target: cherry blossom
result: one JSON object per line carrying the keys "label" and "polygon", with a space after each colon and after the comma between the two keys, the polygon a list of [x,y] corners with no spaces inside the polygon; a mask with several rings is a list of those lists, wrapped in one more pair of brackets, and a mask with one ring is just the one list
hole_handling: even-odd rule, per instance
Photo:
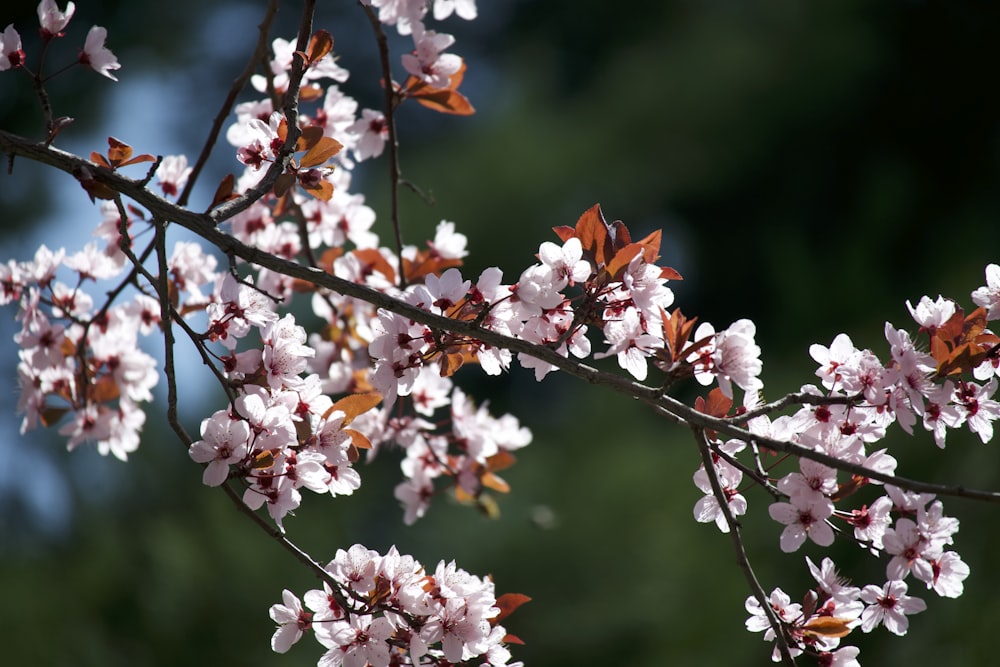
{"label": "cherry blossom", "polygon": [[868,605],[861,615],[861,630],[866,633],[870,632],[880,625],[884,625],[889,632],[901,636],[905,634],[908,628],[908,616],[926,610],[926,604],[923,600],[906,595],[907,587],[905,582],[898,580],[889,580],[881,587],[870,585],[864,587],[861,592],[861,600]]}
{"label": "cherry blossom", "polygon": [[14,29],[13,24],[9,24],[0,36],[0,71],[19,68],[23,66],[25,61],[26,56],[22,48],[21,39],[19,33]]}
{"label": "cherry blossom", "polygon": [[37,8],[37,12],[41,28],[42,36],[49,39],[60,36],[74,14],[76,5],[72,2],[67,2],[65,10],[61,12],[58,9],[55,0],[41,0]]}
{"label": "cherry blossom", "polygon": [[105,43],[107,36],[107,32],[105,28],[98,26],[93,26],[88,33],[84,47],[80,54],[78,59],[81,64],[88,65],[97,72],[114,81],[119,81],[110,71],[120,69],[120,64],[112,52],[106,48]]}

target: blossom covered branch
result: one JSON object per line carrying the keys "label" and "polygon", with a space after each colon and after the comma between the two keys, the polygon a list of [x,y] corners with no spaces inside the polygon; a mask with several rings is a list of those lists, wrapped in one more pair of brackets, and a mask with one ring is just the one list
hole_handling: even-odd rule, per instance
{"label": "blossom covered branch", "polygon": [[[22,430],[57,425],[71,450],[87,442],[123,461],[136,451],[157,376],[154,359],[140,348],[139,335],[163,337],[170,422],[209,487],[222,487],[257,524],[320,577],[322,586],[300,596],[286,589],[270,611],[278,653],[309,633],[325,648],[318,665],[510,664],[510,645],[521,642],[501,624],[526,596],[495,593],[494,583],[443,560],[432,570],[392,548],[385,555],[355,544],[322,566],[293,544],[285,523],[310,495],[351,496],[363,483],[358,464],[381,450],[399,450],[402,479],[393,492],[407,524],[415,523],[446,493],[489,514],[510,486],[501,475],[533,438],[514,415],[494,415],[459,386],[456,372],[465,365],[496,377],[518,363],[539,381],[558,371],[640,400],[669,420],[691,429],[702,463],[692,480],[703,496],[693,506],[694,519],[729,533],[751,590],[746,628],[776,643],[772,657],[790,664],[804,654],[820,664],[858,665],[858,648],[841,643],[855,630],[906,634],[907,616],[927,609],[911,585],[951,598],[960,596],[970,569],[952,548],[959,525],[936,495],[1000,501],[1000,493],[905,478],[883,441],[891,429],[926,432],[943,449],[950,429],[967,428],[985,443],[993,437],[1000,342],[988,324],[1000,317],[1000,266],[990,265],[968,313],[953,299],[924,297],[910,308],[917,334],[886,323],[887,361],[856,347],[845,333],[809,349],[819,382],[766,404],[755,323],[741,318],[721,330],[679,310],[670,286],[679,272],[659,264],[661,233],[635,240],[623,221],[608,221],[596,205],[540,243],[534,259],[513,279],[494,266],[473,277],[461,273],[469,239],[444,219],[424,246],[404,245],[395,203],[390,220],[396,247],[381,246],[374,212],[351,186],[354,166],[388,152],[391,197],[400,184],[394,114],[412,101],[439,112],[462,115],[474,110],[458,89],[467,69],[450,36],[429,26],[450,16],[475,19],[474,0],[362,1],[380,44],[384,109],[365,109],[341,87],[350,77],[335,57],[333,36],[312,26],[312,3],[306,3],[295,42],[274,38],[266,71],[241,77],[260,97],[237,104],[226,137],[243,174],[223,180],[203,213],[185,205],[222,124],[217,123],[193,169],[185,156],[134,155],[131,145],[109,137],[107,153],[78,157],[53,146],[60,128],[47,103],[43,57],[32,71],[16,30],[8,25],[0,43],[0,68],[30,73],[46,119],[46,137],[37,142],[0,130],[0,151],[64,170],[101,209],[96,241],[76,252],[42,246],[31,260],[0,264],[0,304],[17,303]],[[748,513],[753,489],[763,489],[781,552],[851,541],[885,562],[871,584],[847,586],[830,558],[805,563],[817,584],[796,603],[780,587],[767,594],[753,572],[737,518]],[[225,404],[203,417],[196,440],[178,424],[174,326],[187,336],[218,382]],[[79,61],[114,81],[119,66],[102,27],[89,32]],[[43,46],[65,34],[75,7],[44,0],[38,7]],[[397,58],[404,82],[393,81],[386,28],[413,39],[413,51]],[[676,385],[693,380],[706,390],[691,407],[669,394]],[[307,305],[323,327],[308,332],[291,312],[291,304]],[[202,241],[166,243],[175,225],[193,231]],[[105,279],[119,282],[100,302],[87,290]],[[131,178],[121,171],[152,162],[145,178]],[[621,373],[598,369],[590,360],[614,359]],[[135,240],[148,228],[155,240],[137,253]],[[261,24],[260,50],[276,5],[271,3]],[[229,269],[220,270],[212,247],[229,258]],[[222,106],[227,111],[238,94],[235,86]]]}

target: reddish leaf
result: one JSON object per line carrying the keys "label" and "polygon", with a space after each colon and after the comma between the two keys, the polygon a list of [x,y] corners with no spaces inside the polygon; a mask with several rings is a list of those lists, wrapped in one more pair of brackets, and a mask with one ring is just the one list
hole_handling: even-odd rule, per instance
{"label": "reddish leaf", "polygon": [[325,179],[320,180],[309,184],[303,184],[302,188],[312,196],[322,201],[328,201],[331,199],[334,192],[334,185]]}
{"label": "reddish leaf", "polygon": [[108,153],[108,160],[112,165],[117,166],[125,162],[131,157],[133,150],[129,145],[122,142],[113,137],[108,137],[109,150]]}
{"label": "reddish leaf", "polygon": [[382,400],[382,396],[375,392],[370,392],[366,393],[358,393],[349,395],[337,401],[325,411],[322,418],[327,419],[334,412],[339,410],[345,413],[345,417],[342,423],[343,427],[349,424],[358,416],[364,413],[378,405]]}
{"label": "reddish leaf", "polygon": [[552,228],[555,233],[564,243],[570,239],[576,236],[576,231],[573,227],[565,226],[558,226]]}
{"label": "reddish leaf", "polygon": [[696,400],[696,410],[705,414],[720,418],[726,417],[733,405],[733,399],[724,395],[720,389],[716,387],[709,392],[707,402],[698,397]]}
{"label": "reddish leaf", "polygon": [[505,593],[498,597],[494,605],[500,609],[500,613],[490,620],[491,625],[496,625],[511,614],[517,609],[524,604],[531,601],[530,597],[522,594],[514,593]]}
{"label": "reddish leaf", "polygon": [[654,264],[659,258],[659,253],[662,237],[662,230],[656,230],[637,242],[643,247],[644,260],[649,264]]}
{"label": "reddish leaf", "polygon": [[525,645],[525,642],[515,635],[508,633],[503,637],[502,642],[505,643],[520,645]]}
{"label": "reddish leaf", "polygon": [[312,65],[332,51],[333,43],[333,39],[331,35],[328,31],[321,29],[312,35],[305,56],[306,62],[310,65]]}
{"label": "reddish leaf", "polygon": [[210,210],[227,201],[237,198],[238,196],[234,191],[235,179],[233,174],[227,174],[222,180],[219,185],[208,208]]}
{"label": "reddish leaf", "polygon": [[291,173],[283,173],[276,178],[273,188],[273,192],[277,198],[283,197],[293,186],[296,180],[295,174]]}
{"label": "reddish leaf", "polygon": [[483,486],[501,493],[507,493],[511,490],[509,484],[499,477],[490,472],[486,472],[481,476],[480,480]]}
{"label": "reddish leaf", "polygon": [[90,160],[99,166],[109,169],[113,169],[112,165],[111,165],[103,155],[95,151],[90,154]]}
{"label": "reddish leaf", "polygon": [[682,275],[674,269],[670,267],[661,267],[660,277],[670,280],[683,280]]}
{"label": "reddish leaf", "polygon": [[632,243],[616,251],[610,262],[608,262],[606,269],[607,273],[614,279],[619,279],[632,260],[644,250],[639,243]]}
{"label": "reddish leaf", "polygon": [[342,431],[351,437],[353,447],[360,449],[371,449],[372,445],[367,436],[356,430],[347,428]]}
{"label": "reddish leaf", "polygon": [[420,79],[414,76],[409,77],[402,90],[406,96],[415,98],[421,105],[440,112],[458,115],[471,115],[475,111],[468,99],[456,91],[464,78],[466,67],[464,61],[459,70],[450,77],[448,86],[444,88],[433,88]]}
{"label": "reddish leaf", "polygon": [[305,168],[309,168],[321,165],[340,152],[343,146],[340,142],[328,137],[320,137],[308,150],[306,154],[300,159],[300,165]]}
{"label": "reddish leaf", "polygon": [[595,204],[581,215],[576,225],[576,235],[581,241],[583,249],[591,255],[598,266],[606,265],[613,252],[612,244],[608,231],[608,226],[601,211],[599,204]]}
{"label": "reddish leaf", "polygon": [[323,136],[323,127],[312,125],[302,128],[300,135],[296,143],[295,152],[304,151],[309,149],[316,145]]}
{"label": "reddish leaf", "polygon": [[396,279],[395,271],[382,254],[376,248],[368,248],[364,249],[357,249],[352,252],[361,263],[365,270],[370,270],[377,271],[383,274],[390,283],[395,283]]}
{"label": "reddish leaf", "polygon": [[818,616],[811,619],[804,624],[803,630],[810,635],[835,638],[840,638],[850,634],[851,630],[850,624],[854,621],[847,619],[830,616]]}
{"label": "reddish leaf", "polygon": [[496,454],[488,458],[486,462],[488,471],[498,471],[506,469],[512,466],[516,461],[515,457],[509,452],[505,450],[501,450]]}

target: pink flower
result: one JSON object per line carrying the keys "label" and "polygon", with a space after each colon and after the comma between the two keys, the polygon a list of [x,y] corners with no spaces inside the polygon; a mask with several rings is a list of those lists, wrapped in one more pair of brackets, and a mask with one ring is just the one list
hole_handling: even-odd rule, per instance
{"label": "pink flower", "polygon": [[186,184],[192,170],[188,165],[186,155],[171,155],[164,157],[156,173],[158,184],[165,196],[176,197]]}
{"label": "pink flower", "polygon": [[872,632],[879,624],[884,625],[889,632],[900,636],[905,635],[908,628],[908,622],[907,615],[918,613],[926,609],[926,604],[923,600],[906,595],[907,587],[906,583],[900,580],[890,580],[881,588],[875,585],[865,586],[861,593],[861,600],[869,605],[862,613],[861,618],[862,622],[861,628],[864,633]]}
{"label": "pink flower", "polygon": [[23,66],[26,57],[22,47],[20,35],[14,28],[12,24],[9,24],[0,37],[0,71],[11,69],[16,69]]}
{"label": "pink flower", "polygon": [[474,20],[477,16],[477,10],[475,0],[435,0],[433,10],[434,19],[440,21],[450,16],[453,12],[461,18],[465,20]]}
{"label": "pink flower", "polygon": [[829,546],[834,540],[833,530],[826,520],[833,513],[834,507],[828,498],[822,497],[808,499],[793,497],[791,503],[774,503],[769,506],[769,513],[772,519],[786,526],[780,537],[780,548],[787,553],[795,552],[804,543],[807,537],[820,546]]}
{"label": "pink flower", "polygon": [[208,486],[220,486],[228,476],[230,464],[238,463],[246,456],[250,430],[246,421],[233,419],[226,411],[218,411],[210,418],[203,421],[201,427],[202,440],[194,442],[189,449],[189,456],[198,463],[208,463],[203,475],[203,483]]}
{"label": "pink flower", "polygon": [[84,47],[79,56],[79,63],[89,66],[97,72],[115,81],[119,80],[109,71],[119,69],[120,65],[112,52],[105,47],[107,32],[104,27],[94,26],[88,32]]}
{"label": "pink flower", "polygon": [[583,251],[580,239],[576,237],[572,237],[561,246],[551,242],[544,242],[540,245],[538,255],[540,260],[551,269],[556,280],[557,290],[561,290],[563,287],[587,280],[591,273],[590,263],[582,258]]}
{"label": "pink flower", "polygon": [[359,161],[378,156],[382,153],[389,134],[388,126],[384,115],[380,112],[369,109],[362,109],[362,117],[348,127],[347,131],[357,137],[354,153],[355,158]]}
{"label": "pink flower", "polygon": [[38,6],[37,11],[41,27],[42,38],[49,39],[53,37],[62,36],[62,32],[75,12],[75,5],[72,1],[67,3],[65,11],[60,12],[54,0],[41,0]]}
{"label": "pink flower", "polygon": [[284,653],[301,638],[303,631],[310,629],[312,614],[304,610],[300,601],[293,593],[286,589],[282,593],[283,604],[272,605],[269,611],[269,615],[279,626],[274,633],[271,640],[271,649],[277,653]]}
{"label": "pink flower", "polygon": [[987,308],[987,319],[992,320],[1000,318],[1000,265],[994,264],[989,264],[986,268],[985,272],[987,285],[976,289],[971,295],[973,302],[980,306]]}

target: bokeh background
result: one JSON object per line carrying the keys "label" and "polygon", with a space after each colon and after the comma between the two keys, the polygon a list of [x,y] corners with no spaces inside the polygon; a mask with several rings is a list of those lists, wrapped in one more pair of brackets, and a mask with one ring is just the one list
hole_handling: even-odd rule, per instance
{"label": "bokeh background", "polygon": [[[966,304],[987,263],[999,261],[1000,94],[995,80],[1000,47],[1000,4],[984,1],[715,1],[479,0],[480,21],[446,23],[470,69],[463,88],[479,111],[471,118],[442,117],[415,106],[399,114],[404,175],[435,196],[433,207],[404,192],[404,229],[409,240],[423,239],[440,219],[454,220],[470,239],[469,274],[493,264],[516,276],[556,225],[570,224],[595,201],[638,234],[664,229],[664,260],[687,278],[675,286],[679,307],[721,326],[745,316],[757,322],[767,396],[774,397],[812,380],[808,346],[843,331],[884,357],[883,323],[912,327],[904,303],[941,292]],[[539,384],[517,369],[497,382],[464,374],[470,393],[518,416],[536,436],[506,477],[513,487],[496,521],[442,501],[415,527],[405,528],[391,491],[400,474],[391,454],[364,468],[364,486],[355,496],[331,502],[313,498],[287,524],[295,541],[321,561],[357,541],[383,551],[393,543],[430,565],[451,557],[471,572],[493,574],[499,589],[534,597],[507,625],[528,643],[514,654],[531,665],[767,665],[769,647],[743,629],[745,589],[727,537],[691,519],[698,454],[689,435],[622,397],[557,376]],[[307,640],[282,657],[270,652],[268,608],[286,586],[300,592],[313,585],[312,577],[236,512],[223,495],[200,486],[201,471],[169,435],[161,415],[151,410],[142,448],[126,465],[84,449],[68,455],[55,433],[17,434],[18,418],[0,420],[0,611],[5,665],[314,665],[322,648]],[[211,118],[250,51],[264,2],[103,2],[82,0],[51,66],[72,60],[90,24],[105,25],[122,67],[117,85],[82,69],[49,84],[56,112],[77,118],[56,143],[79,154],[103,149],[111,133],[145,153],[196,155]],[[1000,521],[996,508],[949,499],[946,509],[963,520],[956,547],[973,570],[959,601],[927,596],[931,610],[914,618],[903,641],[882,633],[857,638],[864,665],[994,664],[999,610],[995,567]],[[82,247],[100,215],[69,177],[17,160],[13,176],[0,175],[1,258],[29,259],[38,243]],[[1000,490],[998,447],[955,433],[940,452],[928,435],[887,439],[908,476]],[[316,26],[329,29],[353,78],[347,90],[371,106],[377,103],[376,51],[368,26],[354,2],[321,2]],[[813,547],[787,557],[777,550],[779,527],[766,518],[764,495],[751,492],[747,545],[764,587],[800,591],[809,583],[803,555],[821,556]],[[26,76],[0,73],[0,127],[38,138],[42,122]],[[206,375],[193,364],[183,407],[191,432],[219,395],[202,391]],[[2,316],[2,375],[9,407],[16,401],[14,311]],[[16,0],[0,9],[0,27],[13,22],[34,58],[35,4]],[[239,169],[230,146],[219,145],[194,202],[207,202],[222,174]],[[358,171],[358,186],[381,215],[387,211],[383,161]],[[863,551],[838,543],[836,562],[877,583],[881,571]],[[280,12],[275,35],[293,38],[299,5],[288,1]]]}

